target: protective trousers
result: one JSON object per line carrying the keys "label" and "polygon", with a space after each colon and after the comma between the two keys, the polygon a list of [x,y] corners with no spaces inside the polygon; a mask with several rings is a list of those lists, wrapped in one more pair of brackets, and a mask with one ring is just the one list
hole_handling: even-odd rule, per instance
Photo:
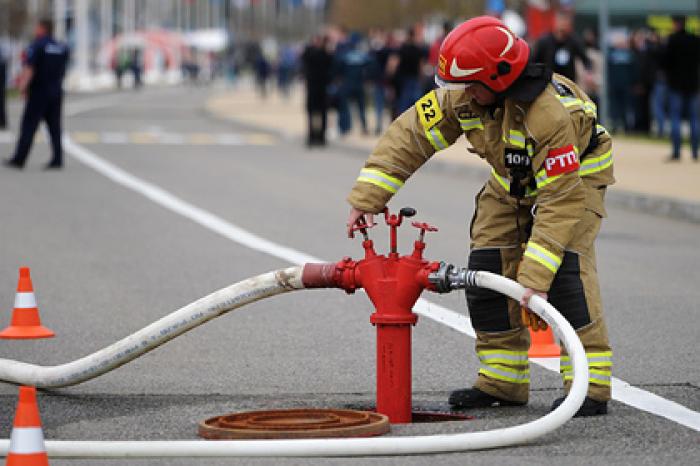
{"label": "protective trousers", "polygon": [[[610,400],[611,382],[612,354],[603,317],[596,265],[594,242],[601,225],[601,214],[587,208],[575,230],[574,237],[566,249],[561,265],[552,282],[548,295],[549,302],[560,311],[576,331],[586,351],[590,371],[588,396],[599,401]],[[470,286],[466,291],[470,316],[477,335],[476,349],[480,367],[475,387],[489,394],[504,399],[522,402],[528,401],[530,373],[527,352],[530,344],[529,333],[522,323],[519,303],[493,291]],[[490,180],[477,196],[475,212],[471,227],[472,243],[468,269],[488,271],[515,279],[532,220],[531,205],[520,205]],[[563,347],[560,367],[566,390],[570,387],[573,373],[570,361]],[[603,196],[592,188],[587,187],[592,196]]]}

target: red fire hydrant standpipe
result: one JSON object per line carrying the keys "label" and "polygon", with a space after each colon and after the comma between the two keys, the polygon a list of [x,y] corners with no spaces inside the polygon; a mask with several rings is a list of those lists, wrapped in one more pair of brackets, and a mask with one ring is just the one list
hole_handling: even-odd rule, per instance
{"label": "red fire hydrant standpipe", "polygon": [[[424,239],[426,231],[438,231],[434,226],[413,221],[412,225],[420,230],[419,238],[414,244],[412,255],[400,256],[397,250],[397,230],[404,218],[414,216],[416,212],[413,208],[402,208],[398,215],[384,211],[384,218],[390,229],[390,251],[388,256],[375,253],[373,241],[369,239],[367,232],[370,225],[360,224],[352,228],[363,233],[364,260],[356,261],[346,258],[335,264],[306,264],[303,281],[307,287],[337,287],[351,293],[360,288],[364,289],[376,308],[369,321],[376,326],[377,342],[377,380],[376,411],[388,416],[391,423],[409,423],[412,419],[412,399],[411,327],[416,324],[418,316],[411,310],[424,289],[441,292],[450,291],[439,286],[438,273],[445,265],[438,262],[429,262],[422,257],[426,246]],[[317,283],[310,277],[323,277]]]}

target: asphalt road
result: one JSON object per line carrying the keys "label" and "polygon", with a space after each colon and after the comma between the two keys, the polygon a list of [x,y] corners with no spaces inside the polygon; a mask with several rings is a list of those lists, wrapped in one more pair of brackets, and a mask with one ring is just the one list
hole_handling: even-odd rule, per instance
{"label": "asphalt road", "polygon": [[[44,323],[58,333],[55,339],[31,342],[1,341],[0,356],[45,365],[64,363],[105,346],[209,292],[252,275],[286,266],[286,262],[236,244],[118,185],[70,157],[61,173],[40,170],[49,156],[45,142],[37,142],[25,171],[0,170],[0,301],[3,305],[2,326],[9,320],[19,265],[30,265]],[[119,369],[82,385],[40,394],[40,406],[47,439],[196,439],[196,423],[206,417],[238,410],[306,406],[324,407],[369,406],[373,400],[374,332],[367,319],[372,309],[366,297],[332,290],[299,292],[257,303],[201,327]],[[270,240],[328,260],[361,255],[360,241],[345,239],[346,195],[362,165],[363,155],[349,149],[305,150],[300,141],[283,139],[270,133],[213,119],[203,109],[207,90],[166,89],[70,99],[69,108],[102,99],[106,106],[84,111],[68,119],[65,125],[75,141],[109,162],[237,225]],[[598,242],[599,271],[615,358],[615,376],[696,411],[700,410],[700,373],[697,268],[700,257],[700,225],[611,208]],[[348,459],[269,459],[101,461],[55,460],[51,464],[366,464],[589,464],[695,464],[700,456],[699,432],[615,401],[608,417],[572,420],[552,435],[530,446],[464,454]],[[464,264],[468,245],[468,226],[479,176],[448,172],[438,164],[430,164],[403,188],[391,205],[416,207],[419,218],[441,227],[428,237],[427,258]],[[471,384],[477,365],[472,340],[426,318],[414,330],[414,389],[417,408],[444,408],[448,391]],[[396,426],[393,435],[486,430],[531,420],[545,414],[560,388],[559,376],[533,365],[533,392],[528,407],[474,411],[474,421]],[[16,397],[16,387],[0,383],[0,438],[8,438]],[[427,296],[453,310],[465,310],[463,295]],[[381,250],[385,247],[386,227],[371,231]],[[416,233],[406,227],[400,237],[405,252]],[[0,138],[0,155],[9,156],[13,146]]]}

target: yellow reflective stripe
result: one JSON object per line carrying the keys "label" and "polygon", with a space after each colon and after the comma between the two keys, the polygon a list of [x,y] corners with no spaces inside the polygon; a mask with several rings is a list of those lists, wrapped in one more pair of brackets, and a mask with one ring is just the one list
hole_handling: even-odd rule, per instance
{"label": "yellow reflective stripe", "polygon": [[524,256],[525,256],[534,260],[544,266],[553,273],[556,273],[561,263],[561,259],[543,247],[529,240]]}
{"label": "yellow reflective stripe", "polygon": [[427,138],[433,147],[438,150],[446,149],[449,145],[444,137],[438,128],[434,127],[425,131]]}
{"label": "yellow reflective stripe", "polygon": [[581,165],[579,172],[579,176],[584,176],[599,172],[604,170],[611,166],[613,162],[612,149],[609,150],[609,151],[599,156],[595,157],[589,157],[585,158]]}
{"label": "yellow reflective stripe", "polygon": [[611,371],[607,370],[603,370],[589,369],[589,383],[592,383],[600,385],[610,385],[611,381]]}
{"label": "yellow reflective stripe", "polygon": [[568,108],[576,105],[583,106],[583,102],[582,100],[575,97],[569,96],[563,96],[557,95],[557,97],[564,106]]}
{"label": "yellow reflective stripe", "polygon": [[496,169],[492,169],[492,175],[505,190],[509,192],[510,188],[510,183],[506,178],[499,176],[495,170]]}
{"label": "yellow reflective stripe", "polygon": [[597,108],[596,106],[593,102],[585,101],[583,103],[583,108],[585,112],[586,113],[592,116],[596,116],[597,114]]}
{"label": "yellow reflective stripe", "polygon": [[503,138],[502,138],[504,142],[509,143],[516,147],[521,148],[526,148],[526,140],[525,135],[521,132],[517,130],[509,130],[509,135],[507,139],[504,133]]}
{"label": "yellow reflective stripe", "polygon": [[484,129],[484,127],[480,119],[481,118],[473,118],[471,119],[458,119],[462,130],[467,131],[475,129]]}
{"label": "yellow reflective stripe", "polygon": [[563,176],[563,174],[551,177],[547,177],[546,170],[543,169],[538,172],[535,177],[536,181],[537,188],[539,189],[552,183],[557,180]]}
{"label": "yellow reflective stripe", "polygon": [[360,176],[356,179],[359,181],[369,183],[382,188],[392,193],[396,193],[404,184],[400,179],[393,177],[375,169],[369,169],[365,168],[361,170]]}
{"label": "yellow reflective stripe", "polygon": [[528,353],[527,351],[519,351],[500,349],[494,350],[481,350],[476,353],[479,355],[485,355],[502,354],[506,354],[516,356],[525,356],[527,359]]}
{"label": "yellow reflective stripe", "polygon": [[527,152],[529,157],[533,157],[534,155],[534,149],[532,145],[528,143],[526,147],[527,147]]}
{"label": "yellow reflective stripe", "polygon": [[521,352],[502,350],[488,350],[477,352],[480,361],[488,365],[498,364],[515,365],[523,365],[527,366],[529,364],[527,352]]}
{"label": "yellow reflective stripe", "polygon": [[[507,178],[500,176],[493,168],[491,173],[496,180],[503,188],[506,192],[510,192],[510,182]],[[537,195],[537,190],[532,190],[528,185],[526,188],[526,197],[532,197]]]}
{"label": "yellow reflective stripe", "polygon": [[512,144],[517,147],[521,148],[525,148],[526,139],[524,134],[522,132],[515,130],[509,130],[509,137],[511,144]]}
{"label": "yellow reflective stripe", "polygon": [[520,373],[499,369],[500,368],[486,367],[482,366],[479,370],[479,374],[482,374],[498,380],[500,380],[512,383],[520,383],[522,384],[529,383],[529,371]]}

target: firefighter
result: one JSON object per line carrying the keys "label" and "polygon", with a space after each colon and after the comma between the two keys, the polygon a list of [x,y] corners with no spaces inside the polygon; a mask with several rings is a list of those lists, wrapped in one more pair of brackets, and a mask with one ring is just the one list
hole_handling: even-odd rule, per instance
{"label": "firefighter", "polygon": [[[611,391],[612,354],[603,317],[596,267],[594,242],[605,214],[604,199],[606,187],[613,183],[612,140],[604,128],[596,123],[596,106],[573,82],[530,60],[530,50],[526,42],[512,33],[503,23],[492,17],[476,17],[460,25],[446,37],[441,47],[436,78],[439,88],[426,94],[391,124],[364,165],[348,198],[352,207],[347,223],[348,229],[359,221],[373,222],[373,215],[379,213],[409,177],[436,152],[446,148],[464,133],[471,146],[470,150],[492,166],[490,177],[476,197],[476,206],[470,229],[471,243],[468,268],[498,273],[518,281],[527,290],[520,304],[488,289],[468,288],[466,292],[469,311],[477,336],[476,352],[481,364],[474,387],[453,391],[448,402],[457,409],[510,405],[524,405],[528,402],[530,374],[528,359],[529,336],[526,327],[536,328],[544,324],[524,307],[532,295],[542,296],[555,306],[575,328],[587,353],[590,374],[588,394],[577,416],[605,415]],[[573,372],[569,357],[563,353],[560,366],[565,389],[569,390]],[[563,397],[554,401],[553,409],[563,402]]]}

